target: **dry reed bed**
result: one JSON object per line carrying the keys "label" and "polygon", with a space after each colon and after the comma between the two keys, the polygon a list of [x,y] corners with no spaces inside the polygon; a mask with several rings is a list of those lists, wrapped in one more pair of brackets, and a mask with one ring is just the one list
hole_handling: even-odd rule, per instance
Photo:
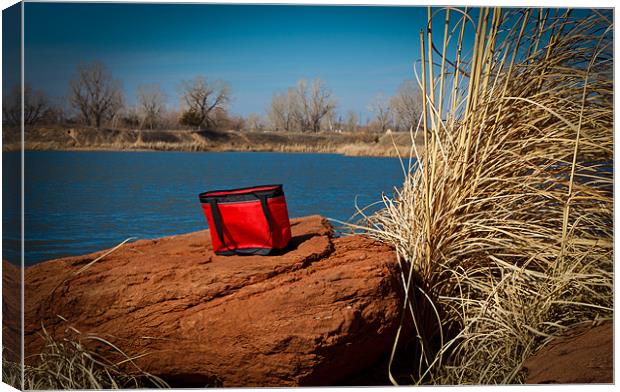
{"label": "dry reed bed", "polygon": [[[413,341],[420,359],[405,378],[405,382],[436,384],[473,384],[518,383],[524,381],[522,362],[546,343],[575,324],[611,318],[613,310],[613,80],[613,29],[611,12],[534,9],[518,10],[480,9],[479,14],[466,9],[448,8],[429,12],[428,28],[420,33],[422,61],[416,65],[416,76],[425,97],[424,110],[417,132],[423,132],[426,154],[409,160],[407,180],[393,198],[383,197],[385,208],[375,215],[366,217],[366,232],[395,246],[402,268],[402,281],[407,293],[402,324],[412,321],[417,333]],[[466,56],[464,45],[471,34],[474,50]],[[391,373],[392,383],[403,379]],[[401,343],[400,330],[394,347]],[[433,40],[433,34],[440,34],[440,40]]]}
{"label": "dry reed bed", "polygon": [[[408,133],[395,133],[383,134],[363,132],[349,132],[345,133],[329,132],[246,132],[232,131],[146,130],[116,129],[72,128],[63,125],[32,127],[26,130],[25,149],[30,150],[125,151],[227,151],[301,152],[312,153],[336,153],[355,156],[399,156],[393,145],[397,145],[401,153],[409,153],[411,140]],[[3,137],[4,142],[3,151],[20,151],[19,129],[10,129]],[[420,145],[420,140],[414,141]]]}
{"label": "dry reed bed", "polygon": [[[359,143],[345,144],[346,145],[328,143],[313,145],[300,144],[296,143],[290,144],[269,144],[225,143],[214,145],[196,141],[190,142],[148,142],[139,141],[132,143],[101,143],[95,146],[62,148],[66,150],[85,151],[178,151],[201,152],[228,152],[232,151],[245,152],[269,152],[302,153],[330,153],[348,156],[398,157],[409,153],[410,147]],[[58,146],[54,143],[38,142],[27,143],[27,150],[58,150]],[[16,147],[10,151],[20,151]]]}

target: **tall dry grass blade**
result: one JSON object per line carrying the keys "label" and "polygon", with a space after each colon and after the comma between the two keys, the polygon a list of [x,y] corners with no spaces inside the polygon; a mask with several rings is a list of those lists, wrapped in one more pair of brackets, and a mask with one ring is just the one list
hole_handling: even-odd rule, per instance
{"label": "tall dry grass blade", "polygon": [[[401,188],[391,198],[383,197],[384,209],[365,218],[368,234],[393,244],[405,273],[401,275],[408,300],[403,306],[404,322],[414,321],[417,337],[399,336],[399,340],[408,339],[425,355],[410,369],[415,383],[448,384],[487,384],[523,382],[522,363],[528,356],[576,324],[613,317],[613,19],[608,9],[574,15],[570,10],[512,11],[481,9],[468,37],[471,14],[451,7],[449,13],[462,15],[453,28],[459,34],[452,50],[442,48],[437,54],[455,53],[456,61],[442,59],[437,65],[440,75],[431,74],[434,63],[425,45],[434,48],[432,30],[420,31],[420,87],[424,95],[420,128],[424,133],[424,153],[411,158],[421,170],[411,171]],[[465,42],[474,42],[471,56],[463,56]],[[444,27],[442,41],[448,44]]]}

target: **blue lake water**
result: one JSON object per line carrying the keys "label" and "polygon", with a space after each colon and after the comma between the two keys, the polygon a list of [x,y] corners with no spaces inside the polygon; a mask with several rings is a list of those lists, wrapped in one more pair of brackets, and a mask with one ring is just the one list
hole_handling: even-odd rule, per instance
{"label": "blue lake water", "polygon": [[[114,246],[129,237],[153,238],[207,229],[197,194],[204,191],[276,183],[283,183],[291,218],[314,214],[346,221],[355,213],[355,200],[362,207],[379,200],[382,192],[391,194],[394,186],[402,185],[403,175],[399,161],[391,158],[349,157],[332,154],[300,154],[248,152],[205,153],[181,152],[25,152],[25,259],[27,264],[64,256],[83,254]],[[11,177],[3,174],[3,223],[5,228],[16,227],[19,217],[16,198],[20,196],[7,185]],[[19,232],[11,229],[4,231],[3,257],[18,263]],[[4,167],[19,167],[19,153],[4,153],[3,158]]]}

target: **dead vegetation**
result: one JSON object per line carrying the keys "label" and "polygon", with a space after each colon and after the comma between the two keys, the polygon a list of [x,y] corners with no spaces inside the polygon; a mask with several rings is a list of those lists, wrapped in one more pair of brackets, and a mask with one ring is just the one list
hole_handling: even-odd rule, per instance
{"label": "dead vegetation", "polygon": [[[412,321],[416,332],[412,342],[419,358],[403,380],[392,372],[392,381],[425,384],[499,384],[523,382],[522,362],[547,342],[576,324],[612,318],[613,308],[613,28],[611,12],[538,9],[509,10],[481,8],[477,14],[466,9],[445,8],[429,14],[429,27],[420,33],[422,61],[415,67],[420,88],[426,98],[418,133],[423,135],[425,155],[416,150],[403,166],[408,178],[393,198],[383,197],[384,209],[366,219],[366,232],[395,246],[402,268],[402,282],[407,294],[404,304],[404,322]],[[470,33],[474,49],[470,56],[466,56],[463,43]],[[441,40],[432,40],[439,32]],[[403,337],[398,335],[395,347]]]}
{"label": "dead vegetation", "polygon": [[[57,127],[32,127],[26,131],[26,150],[115,151],[216,151],[220,152],[229,151],[295,152],[312,153],[334,153],[355,156],[376,156],[395,157],[411,150],[411,140],[408,133],[379,134],[362,132],[346,133],[322,132],[316,133],[288,132],[189,131],[183,130],[173,131],[151,130],[129,130]],[[8,151],[18,151],[20,147],[19,133],[8,132],[4,137],[3,150]],[[420,144],[421,139],[415,141]]]}
{"label": "dead vegetation", "polygon": [[[138,357],[131,357],[127,355],[107,340],[91,334],[83,334],[74,328],[69,327],[65,333],[65,337],[61,339],[55,339],[43,328],[40,336],[43,341],[43,348],[40,353],[27,360],[22,373],[20,364],[8,361],[3,357],[3,382],[18,388],[28,390],[95,389],[162,388],[169,388],[168,384],[163,380],[140,369],[133,361]],[[111,360],[110,352],[114,353],[118,360]],[[99,351],[101,347],[105,347],[105,356]]]}

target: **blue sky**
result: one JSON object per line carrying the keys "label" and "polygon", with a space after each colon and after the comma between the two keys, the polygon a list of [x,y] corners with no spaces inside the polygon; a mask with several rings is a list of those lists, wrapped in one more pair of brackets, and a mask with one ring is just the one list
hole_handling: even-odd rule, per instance
{"label": "blue sky", "polygon": [[332,90],[342,114],[351,109],[365,114],[370,100],[379,93],[392,94],[403,80],[413,78],[412,65],[419,57],[419,31],[425,25],[427,9],[423,7],[274,6],[158,4],[86,4],[26,3],[25,19],[26,59],[26,80],[36,89],[40,89],[53,96],[63,96],[78,63],[99,60],[104,62],[115,77],[122,80],[128,103],[134,103],[136,87],[143,83],[159,83],[167,94],[170,106],[178,105],[178,84],[201,74],[210,79],[221,79],[229,83],[233,91],[232,112],[245,115],[253,112],[264,113],[274,92],[283,91],[301,78],[323,78]]}
{"label": "blue sky", "polygon": [[2,15],[2,54],[3,58],[2,71],[2,90],[4,96],[15,86],[19,84],[21,80],[21,58],[20,54],[21,48],[21,8],[19,3],[3,10]]}
{"label": "blue sky", "polygon": [[[25,79],[35,89],[39,89],[62,102],[78,64],[98,60],[107,65],[114,77],[122,81],[128,105],[134,104],[137,87],[141,84],[159,83],[166,94],[169,107],[178,107],[178,85],[199,75],[211,80],[223,80],[231,86],[233,99],[230,108],[233,113],[245,115],[252,113],[264,114],[274,93],[284,91],[302,78],[322,78],[332,90],[341,115],[352,109],[361,114],[363,123],[369,116],[368,105],[377,94],[392,95],[403,81],[414,78],[413,67],[420,57],[419,31],[427,24],[427,7],[234,5],[196,4],[42,3],[35,2],[25,4]],[[441,46],[444,12],[433,19],[435,44]],[[464,56],[471,50],[473,30],[468,23],[464,48]],[[11,32],[19,28],[19,23],[5,23],[4,31]],[[448,56],[454,59],[454,45],[450,45]],[[12,73],[8,66],[4,73],[7,82]],[[585,15],[590,11],[576,10],[573,15]],[[470,13],[475,20],[479,9],[473,8]],[[458,18],[453,13],[452,26]],[[5,45],[5,53],[10,50],[11,45]],[[5,11],[5,22],[11,16]],[[9,89],[5,82],[3,94]]]}

